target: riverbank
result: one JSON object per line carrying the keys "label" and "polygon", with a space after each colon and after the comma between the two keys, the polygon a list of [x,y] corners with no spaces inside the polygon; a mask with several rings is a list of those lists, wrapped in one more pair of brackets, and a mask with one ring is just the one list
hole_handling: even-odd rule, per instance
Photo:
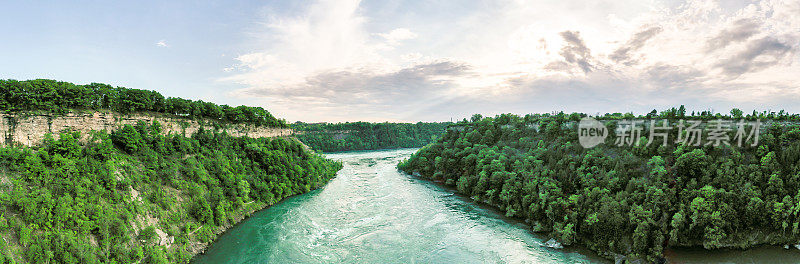
{"label": "riverbank", "polygon": [[268,209],[274,206],[301,195],[309,194],[325,186],[321,186],[318,188],[313,189],[306,193],[292,195],[281,200],[273,204],[255,203],[251,210],[244,211],[236,216],[233,217],[231,222],[223,226],[219,226],[219,231],[214,233],[214,237],[208,242],[204,243],[197,241],[194,243],[198,246],[192,248],[192,256],[189,262],[192,262],[207,251],[211,245],[215,243],[220,236],[223,236],[233,228],[239,225],[243,222],[246,221],[255,214]]}
{"label": "riverbank", "polygon": [[148,123],[141,122],[134,126],[126,125],[112,132],[94,132],[84,141],[80,132],[63,132],[55,138],[46,136],[41,144],[33,146],[7,146],[0,149],[0,203],[0,256],[20,262],[136,263],[185,263],[231,227],[253,213],[288,197],[308,192],[326,184],[342,165],[309,151],[296,139],[233,137],[227,134],[201,130],[190,137],[172,134],[162,135],[158,122]]}
{"label": "riverbank", "polygon": [[[741,243],[727,247],[714,249],[705,249],[701,245],[693,246],[683,246],[664,249],[664,258],[659,261],[669,263],[757,263],[762,262],[766,259],[778,259],[773,263],[800,263],[800,244],[792,244],[772,245],[763,243],[769,239],[761,238],[759,243]],[[446,184],[444,180],[437,180],[424,177],[417,173],[413,175],[404,174],[412,178],[428,182],[452,193],[465,201],[473,203],[483,209],[489,210],[513,222],[523,225],[535,235],[539,236],[543,241],[547,241],[543,245],[548,247],[555,248],[569,252],[599,256],[616,263],[625,263],[627,256],[618,253],[608,252],[599,254],[581,245],[573,245],[565,247],[559,243],[555,242],[553,238],[547,235],[548,232],[534,229],[530,222],[521,217],[506,217],[500,208],[485,201],[476,201],[460,193],[455,186]]]}
{"label": "riverbank", "polygon": [[513,217],[506,216],[504,212],[498,207],[489,203],[488,201],[476,201],[469,197],[459,192],[455,186],[446,184],[444,180],[437,180],[424,177],[418,174],[408,174],[404,173],[404,175],[422,181],[428,182],[442,189],[450,192],[455,196],[466,202],[473,204],[478,207],[496,214],[505,221],[521,226],[525,228],[538,238],[545,242],[538,245],[568,252],[573,252],[588,255],[602,257],[608,260],[615,261],[619,259],[619,254],[612,253],[600,254],[580,245],[574,245],[565,247],[551,236],[547,236],[547,232],[533,230],[535,228],[529,220],[521,217],[511,216]]}
{"label": "riverbank", "polygon": [[566,126],[566,116],[520,117],[509,114],[461,123],[462,130],[450,130],[434,143],[428,145],[398,165],[399,169],[411,174],[418,173],[426,178],[445,182],[473,200],[493,205],[510,217],[519,217],[530,221],[534,231],[545,232],[565,246],[579,244],[602,254],[618,257],[610,252],[617,252],[629,259],[640,259],[651,262],[663,261],[664,248],[698,245],[708,249],[735,247],[749,247],[765,244],[797,244],[799,234],[797,208],[799,181],[796,163],[800,147],[796,137],[797,126],[771,126],[764,129],[760,148],[732,148],[659,144],[632,146],[616,146],[613,142],[587,149],[580,146],[576,134],[577,128]]}
{"label": "riverbank", "polygon": [[[254,213],[267,208],[272,205],[258,202],[260,203],[252,203],[251,202],[252,206],[248,206],[249,208],[237,213],[232,217],[230,222],[218,227],[213,233],[213,236],[211,237],[209,242],[201,242],[196,238],[190,242],[190,246],[188,248],[192,255],[192,258],[194,258],[199,254],[203,254],[207,250],[210,245],[214,243],[218,237],[228,231],[229,229],[245,220],[249,217]],[[194,232],[198,231],[203,227],[199,227],[193,231],[187,233],[188,236],[192,236]]]}

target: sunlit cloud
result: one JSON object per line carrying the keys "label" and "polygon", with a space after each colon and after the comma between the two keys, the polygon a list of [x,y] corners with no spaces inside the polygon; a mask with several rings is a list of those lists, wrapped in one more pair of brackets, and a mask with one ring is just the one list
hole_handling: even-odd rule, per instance
{"label": "sunlit cloud", "polygon": [[386,33],[378,33],[377,35],[384,38],[390,44],[395,45],[404,40],[413,39],[417,37],[417,35],[408,29],[404,28],[398,28]]}
{"label": "sunlit cloud", "polygon": [[[263,18],[264,27],[252,34],[260,37],[253,40],[261,48],[235,57],[234,66],[225,69],[230,75],[220,81],[238,83],[247,87],[231,94],[244,98],[260,98],[267,107],[290,120],[321,121],[366,120],[441,120],[478,113],[574,111],[588,112],[643,111],[682,104],[704,110],[715,108],[725,112],[731,107],[750,108],[772,107],[800,112],[800,105],[785,103],[787,99],[799,99],[800,85],[798,53],[800,34],[800,4],[796,1],[763,0],[731,8],[712,1],[691,0],[677,5],[658,1],[622,1],[600,4],[571,1],[532,3],[528,1],[499,1],[482,3],[482,8],[458,9],[455,4],[439,3],[408,7],[422,10],[399,10],[383,6],[365,5],[359,1],[319,1],[312,3],[299,15],[288,16],[272,12]],[[426,9],[456,10],[457,14],[409,15],[417,12],[424,13]]]}

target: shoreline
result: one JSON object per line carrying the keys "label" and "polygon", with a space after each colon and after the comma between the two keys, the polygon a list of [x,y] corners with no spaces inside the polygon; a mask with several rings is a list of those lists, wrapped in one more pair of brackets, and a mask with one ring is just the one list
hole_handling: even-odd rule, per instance
{"label": "shoreline", "polygon": [[[258,209],[237,215],[233,222],[220,227],[218,233],[216,230],[213,238],[209,243],[205,243],[194,241],[190,243],[195,243],[199,247],[194,247],[189,251],[193,254],[187,263],[195,263],[196,259],[207,252],[214,243],[218,242],[218,239],[223,236],[229,231],[239,225],[251,218],[256,213],[266,210],[287,200],[292,198],[312,193],[313,192],[318,191],[328,185],[327,184],[323,185],[304,193],[292,195],[282,199],[272,204],[265,204]],[[328,181],[335,179],[335,176]]]}
{"label": "shoreline", "polygon": [[[237,214],[231,223],[221,226],[214,233],[214,238],[210,242],[206,243],[200,242],[193,239],[191,243],[193,244],[189,251],[192,255],[189,264],[197,256],[205,253],[212,244],[217,241],[217,239],[225,233],[230,229],[249,218],[254,213],[268,208],[273,205],[269,205],[265,204],[258,209],[251,211],[244,212],[243,214]],[[202,228],[202,226],[195,229],[197,230],[191,232],[192,234]],[[282,199],[280,202],[286,199]]]}
{"label": "shoreline", "polygon": [[[741,253],[752,250],[766,250],[779,249],[782,251],[800,253],[800,242],[793,244],[772,244],[766,242],[747,245],[730,245],[730,246],[708,249],[700,245],[685,245],[669,247],[664,248],[661,260],[668,263],[669,259],[673,259],[681,252],[687,253],[690,252],[703,252],[707,255],[725,254],[734,253]],[[439,187],[445,189],[479,207],[491,210],[504,218],[519,222],[525,225],[531,233],[539,236],[548,237],[544,232],[537,232],[533,230],[529,220],[519,217],[511,217],[505,216],[499,207],[483,201],[476,201],[461,193],[453,186],[448,185],[445,181],[425,177],[417,172],[409,174],[397,169],[402,173],[412,178],[432,183]],[[598,252],[591,249],[582,243],[579,243],[568,246],[573,248],[578,247],[579,250],[585,250],[604,259],[617,263],[621,260],[625,262],[629,256],[615,252]],[[544,245],[544,246],[561,250],[567,249],[569,247],[552,247]]]}
{"label": "shoreline", "polygon": [[507,217],[498,207],[482,201],[476,201],[465,195],[457,191],[456,187],[447,185],[445,181],[426,178],[420,175],[419,173],[411,174],[406,173],[398,169],[399,172],[414,179],[416,179],[430,183],[445,190],[450,191],[452,195],[454,195],[480,208],[485,209],[497,214],[503,221],[510,222],[514,222],[525,226],[530,233],[542,239],[542,247],[550,248],[555,250],[559,250],[564,252],[577,253],[585,255],[592,254],[607,261],[615,261],[613,254],[609,255],[600,254],[599,252],[594,251],[582,244],[576,245],[572,245],[568,247],[553,247],[547,245],[547,241],[552,238],[544,233],[546,232],[537,232],[533,231],[531,223],[525,219],[518,217]]}

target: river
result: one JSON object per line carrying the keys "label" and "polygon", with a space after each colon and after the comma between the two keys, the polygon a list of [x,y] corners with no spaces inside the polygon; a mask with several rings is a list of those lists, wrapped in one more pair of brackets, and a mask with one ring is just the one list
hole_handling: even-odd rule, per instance
{"label": "river", "polygon": [[[300,196],[293,197],[254,214],[219,237],[205,254],[196,256],[192,263],[606,263],[610,262],[587,250],[577,247],[554,249],[543,246],[547,238],[531,233],[524,223],[503,216],[493,209],[478,205],[436,184],[409,176],[397,171],[396,164],[417,149],[401,149],[327,154],[328,158],[344,161],[344,168],[325,187]],[[692,263],[716,262],[721,263],[753,263],[779,256],[784,263],[800,260],[796,252],[770,247],[755,250],[730,252],[672,251],[670,259],[675,262]]]}

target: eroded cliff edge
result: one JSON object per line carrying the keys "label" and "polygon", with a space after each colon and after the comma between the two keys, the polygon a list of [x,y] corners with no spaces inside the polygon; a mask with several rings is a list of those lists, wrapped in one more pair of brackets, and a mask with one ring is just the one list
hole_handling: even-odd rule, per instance
{"label": "eroded cliff edge", "polygon": [[14,113],[0,112],[0,132],[2,136],[0,143],[7,145],[14,142],[27,146],[31,146],[41,142],[47,133],[55,134],[65,130],[79,131],[85,137],[92,131],[112,131],[126,124],[133,125],[141,121],[149,122],[158,121],[162,126],[162,133],[190,136],[202,128],[207,129],[220,129],[235,137],[245,136],[253,138],[267,137],[290,136],[295,133],[292,129],[263,126],[243,123],[230,123],[208,119],[193,119],[177,116],[151,112],[124,114],[110,111],[73,111],[66,114],[52,114],[41,111]]}

